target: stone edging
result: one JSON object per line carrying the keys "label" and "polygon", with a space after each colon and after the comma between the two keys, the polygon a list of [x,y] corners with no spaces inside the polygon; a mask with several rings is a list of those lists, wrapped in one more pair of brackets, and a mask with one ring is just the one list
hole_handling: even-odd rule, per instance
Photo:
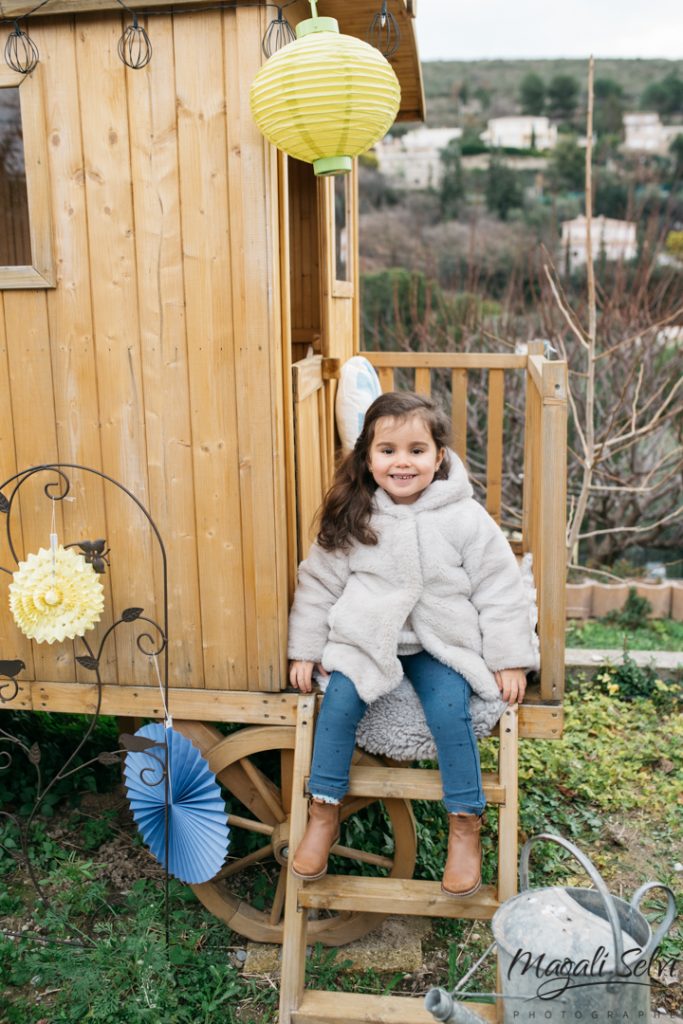
{"label": "stone edging", "polygon": [[634,579],[609,584],[591,580],[573,584],[566,584],[567,618],[576,619],[599,618],[611,611],[621,609],[626,601],[630,588],[635,587],[638,595],[647,598],[651,603],[653,608],[650,618],[672,618],[678,621],[683,621],[683,580],[670,580],[660,583]]}

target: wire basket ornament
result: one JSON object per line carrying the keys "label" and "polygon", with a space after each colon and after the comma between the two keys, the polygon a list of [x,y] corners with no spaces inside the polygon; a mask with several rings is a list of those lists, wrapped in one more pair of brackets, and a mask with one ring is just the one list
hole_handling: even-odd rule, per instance
{"label": "wire basket ornament", "polygon": [[383,0],[380,11],[375,14],[368,29],[367,42],[375,47],[388,59],[398,51],[400,43],[400,30],[395,16],[388,9],[387,0]]}
{"label": "wire basket ornament", "polygon": [[118,55],[122,62],[128,67],[134,70],[143,69],[151,60],[153,51],[151,41],[144,27],[139,24],[137,15],[133,12],[133,23],[125,28],[123,33],[118,42]]}
{"label": "wire basket ornament", "polygon": [[39,61],[39,52],[37,47],[26,31],[20,29],[19,22],[15,20],[13,29],[6,41],[4,51],[4,57],[7,64],[14,71],[24,75],[30,74],[35,68]]}
{"label": "wire basket ornament", "polygon": [[292,42],[296,39],[296,33],[288,21],[284,16],[282,7],[278,7],[278,15],[270,23],[267,29],[262,42],[262,50],[266,58],[269,58],[278,50]]}

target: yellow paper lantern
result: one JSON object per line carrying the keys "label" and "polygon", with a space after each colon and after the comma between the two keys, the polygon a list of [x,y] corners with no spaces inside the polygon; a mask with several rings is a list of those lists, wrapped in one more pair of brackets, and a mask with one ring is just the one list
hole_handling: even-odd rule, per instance
{"label": "yellow paper lantern", "polygon": [[[377,49],[354,37],[340,34],[336,19],[313,17],[297,25],[297,39],[272,55],[258,72],[251,86],[250,97],[252,113],[259,128],[269,141],[292,157],[313,164],[316,175],[331,175],[350,172],[353,157],[365,152],[386,133],[394,121],[400,105],[400,88],[397,77],[387,60]],[[315,16],[315,2],[311,5]]]}
{"label": "yellow paper lantern", "polygon": [[84,557],[70,549],[58,546],[54,552],[41,548],[37,554],[31,553],[25,562],[20,562],[9,588],[11,612],[17,625],[24,635],[39,642],[51,643],[84,635],[99,619],[104,607],[104,595],[102,583],[91,565],[86,562]]}

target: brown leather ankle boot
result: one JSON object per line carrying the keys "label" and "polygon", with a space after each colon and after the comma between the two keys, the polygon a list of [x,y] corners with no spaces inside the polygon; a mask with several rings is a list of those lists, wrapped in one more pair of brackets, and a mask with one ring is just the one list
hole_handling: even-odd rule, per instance
{"label": "brown leather ankle boot", "polygon": [[311,799],[309,806],[309,818],[304,836],[296,851],[290,867],[292,874],[303,880],[316,880],[326,875],[330,850],[339,838],[340,805]]}
{"label": "brown leather ankle boot", "polygon": [[480,835],[482,816],[474,814],[449,813],[449,826],[448,855],[441,886],[442,892],[448,896],[465,897],[476,893],[481,886],[481,863],[482,857]]}

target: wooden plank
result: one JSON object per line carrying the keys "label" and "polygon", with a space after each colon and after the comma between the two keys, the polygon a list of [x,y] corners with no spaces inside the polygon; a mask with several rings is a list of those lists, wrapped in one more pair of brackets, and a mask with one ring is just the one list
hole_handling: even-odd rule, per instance
{"label": "wooden plank", "polygon": [[498,897],[501,903],[515,895],[517,890],[518,838],[518,709],[510,706],[504,713],[499,724],[499,772],[501,781],[505,788],[505,798],[499,810],[498,843]]}
{"label": "wooden plank", "polygon": [[[8,19],[22,17],[30,13],[33,16],[92,13],[120,12],[122,6],[115,0],[49,0],[48,10],[28,0],[3,0],[1,14]],[[142,10],[168,7],[168,0],[131,0],[125,4],[130,10]],[[174,0],[173,7],[178,8],[206,7],[206,2],[201,0]],[[246,2],[260,3],[262,0],[240,0],[241,3]]]}
{"label": "wooden plank", "polygon": [[278,154],[279,186],[280,278],[282,285],[280,293],[281,307],[282,342],[281,348],[285,477],[286,496],[287,562],[287,584],[288,604],[292,602],[295,590],[298,559],[296,509],[295,452],[292,370],[292,348],[290,340],[292,335],[292,293],[286,282],[291,281],[291,248],[290,187],[289,178],[290,162],[283,153]]}
{"label": "wooden plank", "polygon": [[293,396],[295,402],[302,402],[323,386],[323,376],[322,372],[323,360],[322,355],[314,355],[295,363],[292,368]]}
{"label": "wooden plank", "polygon": [[208,688],[247,688],[246,622],[244,608],[244,570],[241,531],[240,478],[235,368],[235,344],[231,288],[233,283],[227,181],[228,171],[222,23],[222,12],[215,11],[174,19],[181,211],[193,448],[193,465],[205,684]]}
{"label": "wooden plank", "polygon": [[[4,295],[5,324],[16,458],[19,470],[59,460],[56,431],[51,357],[45,292],[11,292]],[[16,552],[20,560],[42,548],[49,550],[52,514],[54,506],[56,528],[60,542],[64,543],[63,501],[51,502],[42,488],[57,480],[56,474],[40,473],[22,486],[19,497],[24,550]],[[73,679],[75,674],[73,659],[74,647],[72,641],[54,645],[32,643],[35,674],[40,678]],[[15,638],[10,633],[10,644],[14,648]]]}
{"label": "wooden plank", "polygon": [[[388,767],[370,767],[356,766],[351,768],[349,794],[353,796],[376,796],[382,799],[393,797],[398,798],[441,801],[443,797],[441,775],[438,770]],[[483,777],[484,790],[488,802],[498,804],[505,801],[505,786],[500,782],[497,773],[484,772]]]}
{"label": "wooden plank", "polygon": [[452,439],[453,447],[464,464],[467,460],[467,392],[468,386],[467,369],[460,368],[451,370],[451,395]]}
{"label": "wooden plank", "polygon": [[[116,52],[122,23],[119,18],[102,20],[82,18],[76,33],[76,65],[81,116],[91,274],[91,293],[101,424],[102,465],[105,472],[130,490],[145,507],[149,505],[142,371],[141,360],[125,69]],[[154,598],[151,533],[144,517],[124,493],[113,487],[105,491],[108,542],[111,548],[111,579],[114,615],[131,604],[143,607],[150,618],[158,619]],[[137,648],[134,629],[117,629],[114,635],[118,681],[125,684],[155,679],[151,666]]]}
{"label": "wooden plank", "polygon": [[429,396],[431,395],[431,376],[430,369],[422,367],[415,370],[415,392],[422,395]]}
{"label": "wooden plank", "polygon": [[299,559],[305,558],[315,534],[315,517],[323,497],[323,480],[321,458],[320,418],[318,404],[318,392],[313,392],[304,400],[295,403],[295,423],[298,535]]}
{"label": "wooden plank", "polygon": [[378,374],[382,393],[386,393],[394,391],[395,387],[394,382],[394,370],[388,367],[380,367],[378,370]]}
{"label": "wooden plank", "polygon": [[[289,693],[272,694],[241,691],[204,690],[178,687],[172,689],[170,699],[171,711],[177,718],[223,722],[235,721],[255,724],[293,722],[289,708],[298,695]],[[57,712],[92,713],[96,704],[96,687],[92,684],[57,682],[52,680],[24,681],[22,672],[20,693],[15,700],[4,705],[7,709],[32,707],[36,710]],[[102,711],[107,714],[158,718],[163,716],[158,685],[150,686],[104,685]],[[556,705],[523,704],[519,710],[519,738],[560,739],[562,734],[564,715],[562,706]],[[323,698],[316,695],[317,702]]]}
{"label": "wooden plank", "polygon": [[501,516],[502,491],[503,453],[504,387],[504,370],[489,370],[488,381],[487,451],[486,469],[487,475],[486,498],[486,508],[490,515],[500,524]]}
{"label": "wooden plank", "polygon": [[[168,552],[169,665],[171,685],[203,686],[203,669],[195,513],[192,484],[193,466],[184,293],[174,72],[173,24],[170,17],[161,16],[153,20],[154,58],[146,68],[125,74],[128,96],[140,329],[150,504]],[[152,559],[156,607],[163,608],[164,594],[161,559]]]}
{"label": "wooden plank", "polygon": [[[308,990],[304,992],[299,1007],[292,1012],[291,1019],[294,1024],[368,1024],[433,1024],[435,1018],[424,1006],[424,997],[383,996],[335,991]],[[496,1022],[496,1006],[469,1001],[463,1005],[484,1021]]]}
{"label": "wooden plank", "polygon": [[[0,484],[17,472],[16,442],[14,429],[13,410],[4,309],[3,291],[0,291],[0,395],[3,399],[0,403]],[[22,660],[26,667],[24,675],[34,679],[33,646],[18,629],[9,609],[7,588],[12,579],[3,571],[0,575],[0,647],[4,658]],[[12,513],[13,540],[18,556],[22,558],[26,550],[22,526],[21,507],[16,507]],[[5,521],[0,532],[0,565],[11,573],[17,568],[9,548]],[[10,492],[9,486],[3,492],[7,498]]]}
{"label": "wooden plank", "polygon": [[[58,451],[62,460],[101,471],[100,414],[90,292],[89,246],[74,32],[73,26],[48,22],[37,25],[34,38],[41,52],[41,66],[46,89],[46,124],[52,209],[62,211],[55,234],[55,254],[57,270],[57,287],[46,295],[49,328]],[[72,485],[71,494],[76,500],[63,503],[64,535],[68,542],[85,539],[109,538],[104,493],[107,486],[96,474],[67,471]],[[112,620],[113,603],[110,572],[100,576],[105,589],[105,613],[87,640],[96,648]],[[102,680],[110,683],[116,681],[115,645],[111,642],[104,648],[100,664]],[[71,677],[90,682],[93,675],[74,663]]]}
{"label": "wooden plank", "polygon": [[[541,699],[546,700],[561,700],[564,692],[564,665],[566,581],[566,540],[567,410],[566,399],[546,398],[542,407],[540,427],[541,449],[541,466],[538,481],[542,498],[539,511],[542,560],[536,562],[536,576],[539,586],[539,633],[541,649]],[[545,363],[543,393],[548,394],[566,394],[566,365]]]}
{"label": "wooden plank", "polygon": [[48,279],[31,266],[0,266],[0,285],[3,290],[15,289],[19,290],[36,289],[49,289],[54,287],[54,281],[52,276]]}
{"label": "wooden plank", "polygon": [[456,369],[454,368],[473,369],[524,369],[527,364],[527,356],[495,353],[463,353],[459,352],[437,353],[403,352],[383,352],[363,351],[358,354],[365,357],[378,369],[382,367],[401,368],[418,368],[422,367]]}
{"label": "wooden plank", "polygon": [[[290,1024],[292,1011],[300,1004],[303,993],[306,957],[307,927],[307,915],[299,913],[299,895],[303,883],[288,871],[285,903],[280,991],[279,1017],[281,1024]],[[292,789],[292,803],[289,840],[290,849],[295,851],[304,835],[307,818],[307,802],[304,792],[304,779],[309,770],[313,745],[315,702],[313,697],[300,696],[297,707],[296,736]]]}
{"label": "wooden plank", "polygon": [[499,905],[494,886],[483,886],[475,895],[455,900],[442,893],[440,882],[409,879],[332,875],[327,875],[319,881],[306,883],[299,893],[299,907],[343,911],[357,910],[374,913],[407,914],[405,915],[487,920],[492,917]]}
{"label": "wooden plank", "polygon": [[275,544],[281,508],[275,504],[276,480],[282,474],[281,453],[273,450],[275,423],[282,396],[274,387],[277,379],[274,367],[279,363],[280,328],[279,311],[273,299],[273,279],[280,267],[275,261],[278,243],[277,233],[273,238],[270,211],[278,193],[273,155],[253,120],[244,83],[252,81],[263,61],[259,43],[267,27],[267,12],[261,7],[226,12],[223,16],[228,136],[228,184],[233,305],[233,325],[240,484],[248,688],[279,689],[282,664],[286,661],[286,629],[279,608],[287,599],[276,584],[277,568],[286,554]]}

